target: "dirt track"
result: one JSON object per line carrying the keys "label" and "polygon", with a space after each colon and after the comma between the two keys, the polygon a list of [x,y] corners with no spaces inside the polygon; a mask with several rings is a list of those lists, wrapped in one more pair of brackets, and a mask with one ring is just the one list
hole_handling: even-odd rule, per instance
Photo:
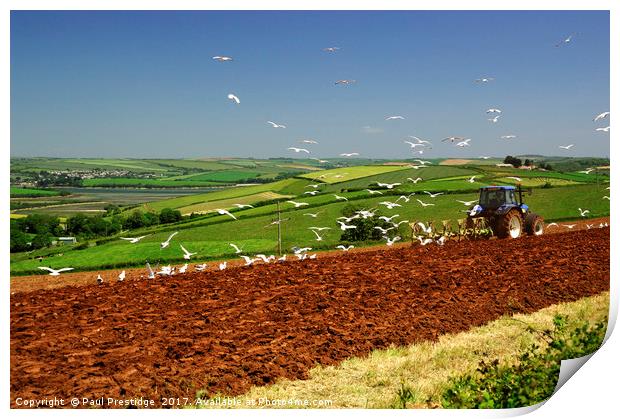
{"label": "dirt track", "polygon": [[303,378],[315,364],[333,364],[351,356],[367,354],[370,350],[432,339],[446,333],[462,331],[510,312],[532,312],[560,301],[570,301],[609,290],[610,241],[608,228],[587,230],[514,240],[449,243],[442,247],[431,246],[344,254],[324,259],[249,267],[201,274],[192,273],[167,279],[132,281],[18,293],[11,296],[11,406],[16,407],[15,398],[72,397],[146,397],[159,402],[162,397],[194,397],[197,389],[206,389],[209,394],[241,394],[252,385],[270,384],[278,377]]}

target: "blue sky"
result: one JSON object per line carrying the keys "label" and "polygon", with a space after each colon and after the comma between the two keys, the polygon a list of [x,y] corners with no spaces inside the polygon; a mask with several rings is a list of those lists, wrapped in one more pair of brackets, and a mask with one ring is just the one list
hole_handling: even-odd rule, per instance
{"label": "blue sky", "polygon": [[[412,155],[403,141],[408,134],[431,140],[435,146],[422,157],[474,157],[482,155],[531,154],[585,156],[609,156],[609,134],[593,130],[609,124],[609,119],[593,123],[593,116],[609,109],[609,13],[604,11],[504,11],[432,11],[184,12],[11,12],[11,156],[130,157],[187,157],[232,156],[251,157],[301,156],[287,150],[303,139],[312,138],[320,143],[309,147],[314,157],[328,157],[353,151],[370,158],[404,158]],[[451,134],[471,138],[471,147],[459,148],[440,141]],[[484,110],[493,107],[503,111],[497,125],[489,122]],[[220,63],[210,58],[215,55],[233,56],[234,62]],[[473,81],[485,75],[496,78],[484,86]],[[267,119],[287,125],[286,129],[270,129]],[[356,79],[355,85],[333,85],[338,79]],[[235,93],[242,102],[238,106],[227,99],[227,93]],[[574,33],[571,42],[555,48],[554,44]],[[342,48],[332,55],[321,50],[330,45]],[[388,115],[403,115],[406,120],[384,121]],[[517,134],[517,140],[499,140],[500,135]],[[576,144],[568,153],[557,146]]]}

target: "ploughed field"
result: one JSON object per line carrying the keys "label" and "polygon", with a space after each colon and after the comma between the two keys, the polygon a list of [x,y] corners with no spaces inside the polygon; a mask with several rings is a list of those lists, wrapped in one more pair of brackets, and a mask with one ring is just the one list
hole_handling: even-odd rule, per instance
{"label": "ploughed field", "polygon": [[149,398],[159,403],[163,397],[194,397],[198,389],[210,394],[239,395],[254,385],[267,385],[279,378],[303,379],[315,364],[333,364],[352,356],[362,356],[374,349],[405,345],[482,325],[504,314],[535,311],[558,302],[575,300],[609,290],[610,240],[609,227],[510,240],[448,242],[445,246],[405,247],[336,255],[326,258],[188,274],[153,280],[140,280],[20,292],[11,295],[11,398],[13,406],[17,397],[26,399],[86,397]]}

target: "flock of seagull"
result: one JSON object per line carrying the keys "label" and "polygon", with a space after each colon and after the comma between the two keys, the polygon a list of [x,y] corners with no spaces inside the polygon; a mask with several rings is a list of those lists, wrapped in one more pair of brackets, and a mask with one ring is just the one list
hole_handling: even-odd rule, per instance
{"label": "flock of seagull", "polygon": [[[384,206],[388,211],[401,207],[403,203],[409,203],[415,193],[400,195],[395,201],[383,200],[376,208],[358,210],[350,217],[339,217],[336,222],[340,230],[344,231],[358,228],[350,221],[360,218],[365,219],[375,217],[378,206]],[[373,227],[379,230],[388,247],[403,239],[397,234],[400,224],[410,224],[409,220],[396,221],[400,214],[377,217],[389,225],[389,227]],[[415,238],[423,246],[433,243],[442,246],[449,235],[444,234],[438,235],[433,233],[432,226],[419,222],[413,224]],[[257,254],[252,257],[243,254],[243,249],[233,243],[229,243],[247,267],[257,262],[266,263],[282,263],[287,261],[287,254],[281,256]],[[189,268],[188,262],[178,268],[170,265],[153,268],[146,261],[147,278],[152,279],[158,276],[171,276],[177,273],[185,273]],[[409,135],[403,142],[409,146],[411,152],[421,154],[432,147],[432,141]],[[310,139],[305,139],[298,141],[305,147],[289,146],[288,150],[295,153],[313,154],[308,146],[317,145],[318,141]],[[294,246],[292,256],[300,260],[315,259],[318,255],[308,253],[312,248]],[[471,146],[471,139],[460,136],[450,136],[440,140],[462,148]],[[431,201],[444,194],[422,191],[428,197],[425,201],[419,198],[414,199],[422,208],[431,207],[436,204]],[[503,115],[502,109],[491,107],[485,111],[489,122],[496,124]],[[325,231],[333,228],[326,226],[313,226],[308,228],[313,232],[316,242],[321,242]],[[431,162],[415,158],[408,167],[416,169],[427,167]],[[38,269],[49,271],[49,275],[57,276],[74,268],[53,269],[46,266]],[[313,196],[319,193],[319,188],[325,183],[316,183],[306,186],[313,189],[303,194]],[[403,184],[376,182],[376,186],[388,190],[393,190]],[[184,259],[188,261],[198,252],[189,252],[183,245],[179,244]],[[211,58],[220,63],[235,61],[231,56],[217,55]],[[136,244],[148,235],[136,237],[120,237],[131,244]],[[160,250],[168,247],[178,231],[174,231],[160,246]],[[609,118],[610,112],[602,112],[593,118],[594,123]],[[476,83],[483,84],[495,82],[495,78],[486,76],[475,80]],[[334,81],[335,85],[354,85],[357,80],[347,79]],[[272,121],[265,121],[274,129],[286,129],[287,125]],[[219,208],[213,211],[237,220],[236,216],[227,210]],[[240,105],[241,99],[233,93],[229,93],[227,98],[236,105]],[[390,115],[385,117],[386,121],[406,120],[404,115]],[[323,52],[332,54],[337,53],[341,47],[324,47]],[[570,44],[574,34],[557,43],[556,47]],[[295,208],[302,208],[309,203],[287,200]],[[337,245],[336,249],[347,252],[355,247],[353,245]],[[207,270],[207,263],[194,265],[195,272]],[[359,156],[359,152],[343,152],[340,157],[352,157]],[[376,189],[365,189],[371,195],[382,195],[384,191]],[[513,133],[500,136],[501,140],[511,140],[517,138]],[[456,201],[468,208],[477,201]],[[314,213],[305,213],[302,215],[317,219],[321,211]],[[570,150],[575,144],[558,145],[559,149]],[[410,177],[406,180],[415,184],[423,180],[420,176],[415,179]],[[232,204],[239,209],[254,207],[248,204]],[[590,210],[578,208],[581,217],[586,217]],[[122,283],[126,275],[124,270],[118,275],[117,280]],[[348,201],[346,197],[333,194],[336,201]],[[595,128],[596,131],[609,132],[609,126]],[[227,269],[227,261],[218,264],[219,270]],[[97,284],[103,284],[104,280],[99,273],[97,277]],[[577,224],[561,224],[568,229],[573,229]],[[558,223],[549,223],[546,228],[557,227]],[[473,184],[477,176],[472,176],[467,181]],[[589,174],[594,168],[589,168],[581,173]],[[313,158],[321,164],[329,161]],[[316,181],[327,176],[323,174],[313,180]],[[285,220],[278,220],[270,224],[277,224]],[[607,223],[601,223],[599,227],[607,227]],[[522,181],[517,177],[509,177],[517,181]],[[490,156],[479,156],[487,160]],[[342,177],[347,173],[334,175]],[[588,229],[595,226],[587,224]],[[471,210],[462,210],[467,213]]]}

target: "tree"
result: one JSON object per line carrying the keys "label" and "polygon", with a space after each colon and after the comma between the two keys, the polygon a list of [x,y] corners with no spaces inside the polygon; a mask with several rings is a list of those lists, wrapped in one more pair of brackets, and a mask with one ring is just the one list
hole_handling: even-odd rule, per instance
{"label": "tree", "polygon": [[[397,230],[393,228],[385,234],[375,227],[379,227],[383,229],[387,229],[394,226],[391,224],[378,218],[381,214],[376,214],[376,216],[364,218],[363,217],[355,218],[349,221],[344,220],[346,225],[355,225],[356,229],[348,229],[343,232],[341,236],[341,241],[352,242],[367,241],[372,240],[376,241],[381,240],[384,235],[392,238],[397,234]],[[354,216],[356,212],[362,209],[352,205],[347,205],[342,211],[343,216],[348,217]]]}
{"label": "tree", "polygon": [[139,210],[134,210],[132,214],[125,219],[123,223],[123,229],[134,229],[142,227],[145,225],[143,212]]}
{"label": "tree", "polygon": [[39,249],[44,247],[48,247],[50,246],[52,242],[52,238],[51,234],[47,233],[41,233],[43,234],[38,234],[32,239],[31,246],[34,249]]}
{"label": "tree", "polygon": [[522,160],[520,159],[509,155],[504,159],[504,163],[513,165],[513,167],[517,168],[521,166],[522,164]]}
{"label": "tree", "polygon": [[12,223],[10,233],[10,253],[26,251],[30,249],[30,247],[28,244],[28,236],[17,228],[13,228],[13,224]]}
{"label": "tree", "polygon": [[170,208],[165,208],[163,209],[162,209],[159,215],[159,222],[163,224],[176,222],[181,220],[182,216],[179,210],[175,210]]}
{"label": "tree", "polygon": [[524,166],[528,166],[528,167],[532,165],[532,161],[528,160],[530,159],[525,159],[524,164],[523,162]]}

